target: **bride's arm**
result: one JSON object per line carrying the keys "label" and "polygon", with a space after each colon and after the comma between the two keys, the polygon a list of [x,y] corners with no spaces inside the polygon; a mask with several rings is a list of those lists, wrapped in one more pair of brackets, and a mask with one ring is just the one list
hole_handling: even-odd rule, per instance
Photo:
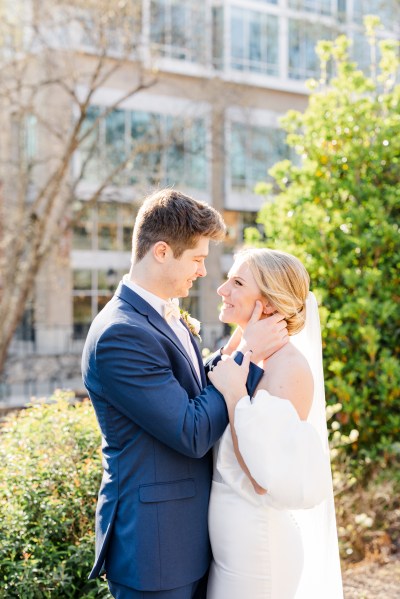
{"label": "bride's arm", "polygon": [[[268,490],[264,500],[278,509],[302,509],[315,506],[327,497],[331,488],[331,478],[329,464],[329,455],[325,450],[318,434],[312,425],[305,420],[311,405],[312,385],[312,376],[300,361],[292,359],[292,353],[287,352],[285,359],[285,367],[281,369],[271,363],[267,369],[271,371],[271,381],[266,375],[263,384],[277,395],[272,395],[270,391],[263,389],[258,390],[253,400],[245,394],[241,377],[245,376],[247,369],[239,366],[230,358],[220,362],[211,375],[213,383],[224,396],[227,405],[236,455],[241,466],[251,481],[260,487]],[[222,472],[222,476],[229,476],[229,472]],[[235,485],[235,480],[227,483]]]}
{"label": "bride's arm", "polygon": [[233,444],[234,452],[237,460],[241,468],[247,476],[252,484],[255,491],[258,495],[263,495],[267,493],[267,489],[265,489],[260,485],[257,482],[253,477],[244,460],[239,450],[238,441],[234,425],[234,422],[230,415],[229,419],[230,421],[230,427]]}
{"label": "bride's arm", "polygon": [[312,404],[313,384],[311,372],[299,361],[289,359],[282,370],[275,365],[269,379],[268,374],[269,366],[265,376],[253,400],[244,399],[235,407],[234,424],[239,450],[252,476],[258,484],[268,489],[267,497],[270,504],[279,509],[303,509],[315,506],[328,497],[331,490],[331,478],[328,453],[316,429],[306,420]]}
{"label": "bride's arm", "polygon": [[[259,384],[258,389],[265,389],[272,395],[276,395],[284,398],[292,403],[296,410],[301,420],[306,420],[311,407],[313,396],[313,381],[312,374],[305,359],[301,356],[295,355],[293,357],[278,361],[272,368],[265,365],[265,373]],[[239,449],[239,445],[234,422],[235,416],[230,414],[229,415],[230,424],[234,450],[236,457],[242,469],[249,478],[257,494],[262,495],[268,492],[268,489],[264,489],[253,477]]]}
{"label": "bride's arm", "polygon": [[251,356],[251,352],[247,352],[244,356],[242,364],[238,365],[232,358],[228,357],[218,363],[208,376],[210,381],[223,395],[227,405],[233,443],[235,454],[239,464],[252,483],[256,493],[261,495],[267,493],[255,480],[252,476],[240,453],[238,446],[238,442],[234,426],[235,409],[239,400],[247,395],[244,376],[247,375]]}

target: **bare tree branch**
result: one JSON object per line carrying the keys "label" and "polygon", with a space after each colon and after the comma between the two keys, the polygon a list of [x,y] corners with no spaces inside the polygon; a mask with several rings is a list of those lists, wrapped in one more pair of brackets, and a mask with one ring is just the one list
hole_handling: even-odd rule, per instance
{"label": "bare tree branch", "polygon": [[[0,147],[0,177],[1,185],[0,208],[1,222],[0,235],[0,373],[3,367],[9,345],[34,287],[36,277],[48,253],[71,226],[71,213],[75,195],[89,162],[85,159],[79,172],[71,180],[71,165],[75,152],[86,143],[99,123],[130,97],[154,85],[154,76],[141,76],[130,89],[122,91],[119,99],[105,108],[94,122],[87,126],[87,114],[96,92],[107,84],[134,59],[138,71],[133,23],[141,16],[135,14],[137,3],[125,3],[116,14],[113,0],[84,1],[76,0],[68,3],[68,7],[60,0],[33,4],[33,15],[22,14],[18,23],[4,18],[0,24],[0,125],[4,125],[7,143]],[[89,199],[93,205],[139,150],[138,144],[124,161],[104,174]],[[40,148],[36,156],[27,154],[28,122],[35,118]],[[77,31],[89,39],[90,53],[74,37]],[[118,39],[117,50],[113,47],[117,28],[121,33]],[[1,48],[1,40],[7,40],[7,47]]]}

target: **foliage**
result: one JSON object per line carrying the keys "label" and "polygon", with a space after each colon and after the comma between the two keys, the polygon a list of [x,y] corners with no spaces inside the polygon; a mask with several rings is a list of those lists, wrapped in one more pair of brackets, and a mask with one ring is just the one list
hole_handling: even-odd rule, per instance
{"label": "foliage", "polygon": [[336,499],[335,503],[340,552],[342,559],[348,562],[356,562],[366,558],[375,561],[385,562],[392,553],[396,553],[400,546],[400,503],[399,499],[400,489],[400,480],[397,462],[376,464],[367,481],[361,481],[351,474],[351,469],[348,458],[343,453],[339,453],[333,464],[334,483]]}
{"label": "foliage", "polygon": [[93,410],[88,401],[74,403],[70,392],[56,392],[49,402],[35,401],[25,410],[7,417],[0,434],[0,597],[37,599],[109,597],[104,581],[87,581],[94,556],[94,515],[101,473],[100,440]]}
{"label": "foliage", "polygon": [[[283,125],[288,134],[287,142],[298,158],[280,162],[271,169],[276,193],[264,206],[259,216],[268,237],[268,245],[292,252],[303,260],[311,276],[312,288],[321,302],[327,399],[330,404],[340,403],[343,407],[336,415],[336,429],[349,436],[354,428],[360,433],[348,447],[366,467],[373,460],[386,460],[396,455],[395,441],[400,431],[400,345],[399,341],[400,323],[399,265],[400,261],[400,87],[396,82],[399,68],[398,42],[387,40],[380,42],[380,65],[372,62],[369,76],[360,71],[348,58],[348,40],[342,35],[334,42],[320,42],[317,48],[321,61],[322,80],[310,82],[312,90],[305,113],[290,111],[283,119]],[[375,30],[377,19],[370,17],[365,20],[372,59],[377,53]],[[268,195],[272,187],[262,183],[257,190]],[[328,83],[325,74],[332,71],[335,75]]]}
{"label": "foliage", "polygon": [[337,421],[332,418],[342,409],[341,403],[327,406],[328,429],[331,437],[330,449],[340,555],[343,562],[349,563],[367,559],[385,563],[390,555],[400,548],[400,476],[396,459],[387,460],[383,459],[372,464],[366,476],[365,464],[351,458],[343,449],[358,440],[358,431],[354,429],[347,435],[343,434]]}

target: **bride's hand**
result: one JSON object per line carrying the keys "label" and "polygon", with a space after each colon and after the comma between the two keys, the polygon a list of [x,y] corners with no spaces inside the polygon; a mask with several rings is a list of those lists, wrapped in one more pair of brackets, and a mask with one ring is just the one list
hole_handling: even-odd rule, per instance
{"label": "bride's hand", "polygon": [[231,356],[224,356],[224,359],[219,361],[212,371],[207,375],[210,381],[224,397],[227,404],[228,410],[235,407],[237,402],[243,397],[247,395],[246,383],[248,375],[250,361],[251,355],[251,351],[244,353],[244,357],[241,365],[237,364]]}
{"label": "bride's hand", "polygon": [[238,351],[244,352],[250,350],[253,352],[252,361],[258,363],[267,358],[287,343],[289,338],[287,332],[287,324],[282,314],[276,313],[266,318],[261,318],[262,314],[262,303],[257,300],[252,316],[243,331],[242,340],[238,347]]}
{"label": "bride's hand", "polygon": [[221,352],[224,355],[231,355],[238,347],[242,339],[242,330],[238,325],[228,341],[222,349]]}
{"label": "bride's hand", "polygon": [[267,494],[268,491],[262,487],[250,476],[250,480],[257,495],[263,495]]}

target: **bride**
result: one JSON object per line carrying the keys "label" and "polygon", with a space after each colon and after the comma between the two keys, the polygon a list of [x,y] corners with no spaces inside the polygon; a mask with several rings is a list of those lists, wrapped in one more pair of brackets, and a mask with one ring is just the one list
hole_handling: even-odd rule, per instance
{"label": "bride", "polygon": [[[309,276],[301,262],[292,255],[269,249],[250,249],[238,254],[227,280],[217,291],[223,300],[220,321],[239,325],[223,351],[223,357],[209,374],[209,379],[225,397],[230,423],[214,452],[214,471],[209,512],[209,527],[213,556],[208,585],[207,599],[342,599],[342,590],[326,423],[320,327],[316,298],[309,291]],[[250,353],[246,352],[242,365],[238,366],[230,355],[240,342],[240,333],[247,324],[257,302],[261,303],[264,318],[277,311],[285,316],[290,341],[262,363],[264,374],[253,398],[248,397],[245,385]]]}

